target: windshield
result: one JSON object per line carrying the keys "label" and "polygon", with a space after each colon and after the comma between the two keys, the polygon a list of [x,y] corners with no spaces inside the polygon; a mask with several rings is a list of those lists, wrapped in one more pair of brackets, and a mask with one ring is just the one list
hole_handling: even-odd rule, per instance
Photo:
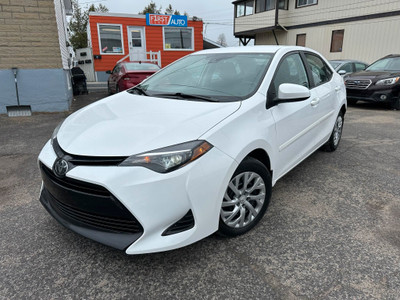
{"label": "windshield", "polygon": [[[189,98],[181,95],[199,96],[202,101],[201,97],[216,101],[238,101],[246,98],[255,92],[259,86],[261,82],[273,55],[270,53],[228,53],[224,54],[210,54],[190,55],[163,69],[140,85],[140,89],[150,96],[163,97],[179,96],[181,98]],[[192,101],[196,97],[190,97]]]}
{"label": "windshield", "polygon": [[125,63],[125,66],[126,70],[130,71],[141,70],[157,70],[161,69],[158,67],[158,65],[150,63]]}
{"label": "windshield", "polygon": [[329,61],[329,62],[334,69],[336,70],[337,67],[343,63],[341,62],[333,61]]}
{"label": "windshield", "polygon": [[366,69],[366,71],[395,71],[400,72],[400,57],[391,57],[387,58],[384,58],[375,62]]}

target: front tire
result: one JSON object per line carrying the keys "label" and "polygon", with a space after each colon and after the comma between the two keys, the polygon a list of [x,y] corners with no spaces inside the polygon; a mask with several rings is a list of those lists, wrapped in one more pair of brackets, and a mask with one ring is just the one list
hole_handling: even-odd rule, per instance
{"label": "front tire", "polygon": [[391,108],[395,110],[400,110],[400,94],[399,97],[394,100],[391,104]]}
{"label": "front tire", "polygon": [[244,234],[253,228],[262,218],[266,211],[270,201],[272,185],[271,175],[265,166],[258,160],[248,157],[238,167],[231,179],[226,190],[222,203],[220,213],[219,229],[218,232],[220,235],[232,237]]}
{"label": "front tire", "polygon": [[334,128],[330,137],[327,143],[323,146],[323,150],[327,151],[328,152],[332,152],[336,150],[338,146],[341,139],[344,121],[344,116],[343,112],[340,112],[336,120]]}

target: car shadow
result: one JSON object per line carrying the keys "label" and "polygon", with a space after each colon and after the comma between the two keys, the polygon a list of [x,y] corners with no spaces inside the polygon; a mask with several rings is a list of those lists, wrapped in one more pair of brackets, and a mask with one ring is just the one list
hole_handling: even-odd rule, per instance
{"label": "car shadow", "polygon": [[349,108],[350,107],[362,109],[371,110],[377,110],[382,111],[393,110],[395,109],[391,108],[390,104],[384,103],[366,102],[359,100],[356,104],[352,104],[348,103]]}

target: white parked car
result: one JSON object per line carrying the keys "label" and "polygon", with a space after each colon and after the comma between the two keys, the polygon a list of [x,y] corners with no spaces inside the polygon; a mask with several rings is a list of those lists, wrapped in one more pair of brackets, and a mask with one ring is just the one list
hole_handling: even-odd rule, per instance
{"label": "white parked car", "polygon": [[56,128],[51,139],[44,147],[39,156],[39,164],[43,179],[40,200],[49,213],[63,225],[80,234],[102,243],[134,254],[164,251],[185,246],[204,238],[217,231],[224,236],[235,236],[245,233],[255,226],[263,216],[269,204],[272,186],[284,175],[319,148],[334,151],[338,146],[341,137],[346,106],[346,90],[341,77],[319,53],[307,48],[283,46],[257,46],[200,51],[185,57],[165,68],[135,87],[92,104],[74,113]]}

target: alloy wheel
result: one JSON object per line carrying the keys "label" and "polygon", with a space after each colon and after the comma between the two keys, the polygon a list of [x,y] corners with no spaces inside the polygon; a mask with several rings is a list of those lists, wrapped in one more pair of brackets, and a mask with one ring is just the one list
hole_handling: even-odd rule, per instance
{"label": "alloy wheel", "polygon": [[334,127],[333,136],[333,143],[335,147],[337,147],[339,143],[342,133],[343,123],[343,119],[341,115],[339,115],[337,119]]}
{"label": "alloy wheel", "polygon": [[254,172],[243,172],[234,177],[230,182],[224,196],[221,208],[221,219],[226,225],[232,228],[242,228],[250,224],[256,218],[263,206],[266,196],[266,189],[264,181],[260,175]]}

